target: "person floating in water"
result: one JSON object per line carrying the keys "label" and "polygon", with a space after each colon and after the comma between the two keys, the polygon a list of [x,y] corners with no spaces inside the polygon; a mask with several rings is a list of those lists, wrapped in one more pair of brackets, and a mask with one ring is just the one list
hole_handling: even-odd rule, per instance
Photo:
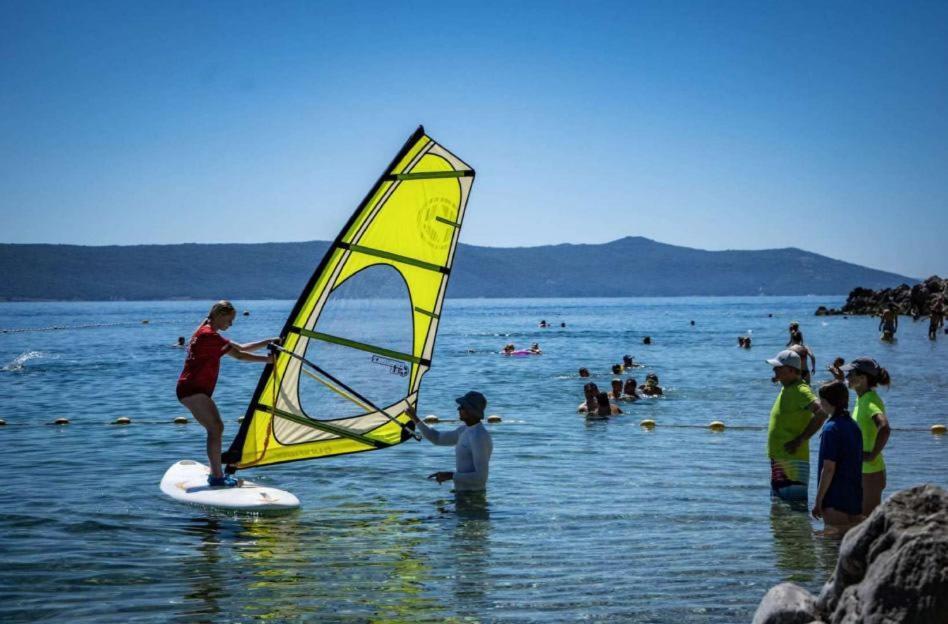
{"label": "person floating in water", "polygon": [[611,369],[613,374],[617,375],[621,374],[623,370],[623,366],[622,365],[617,363],[617,364],[612,365]]}
{"label": "person floating in water", "polygon": [[636,367],[633,356],[629,355],[624,355],[622,359],[623,360],[622,365],[623,369],[627,370]]}
{"label": "person floating in water", "polygon": [[232,343],[218,333],[232,327],[237,311],[230,302],[223,300],[214,304],[205,319],[194,333],[188,346],[186,359],[177,383],[176,392],[178,399],[207,431],[207,451],[211,472],[207,482],[212,486],[234,487],[240,484],[234,477],[224,475],[221,463],[221,444],[224,427],[217,406],[211,397],[215,388],[219,372],[220,360],[225,354],[243,361],[267,363],[272,362],[272,356],[254,355],[253,352],[271,343],[278,343],[280,338],[272,338],[245,344]]}
{"label": "person floating in water", "polygon": [[515,345],[512,343],[507,343],[503,348],[501,353],[505,355],[512,355],[515,350]]}
{"label": "person floating in water", "polygon": [[493,447],[491,436],[483,424],[484,412],[488,402],[482,393],[471,391],[455,400],[458,406],[459,417],[464,424],[452,431],[439,431],[429,427],[420,420],[412,409],[407,412],[424,438],[437,445],[448,446],[455,446],[456,467],[455,471],[440,471],[427,476],[439,483],[452,480],[456,491],[485,491],[489,472],[489,463]]}
{"label": "person floating in water", "polygon": [[863,520],[862,458],[863,454],[862,435],[858,426],[851,417],[848,408],[849,394],[845,383],[833,380],[822,385],[818,391],[823,410],[831,415],[820,435],[818,470],[818,490],[812,510],[813,518],[822,518],[826,526],[845,530]]}
{"label": "person floating in water", "polygon": [[538,343],[533,343],[529,349],[530,352],[537,355],[542,354],[542,351]]}
{"label": "person floating in water", "polygon": [[898,328],[898,315],[890,308],[885,308],[882,312],[878,330],[882,332],[881,339],[887,341],[893,341]]}
{"label": "person floating in water", "polygon": [[583,386],[584,396],[584,400],[577,408],[577,412],[582,413],[595,413],[598,408],[598,398],[599,390],[597,385],[593,382],[588,382]]}
{"label": "person floating in water", "polygon": [[627,378],[623,387],[622,398],[621,400],[628,402],[634,402],[640,399],[641,397],[638,391],[636,378]]}
{"label": "person floating in water", "polygon": [[663,389],[659,384],[659,379],[656,373],[647,373],[645,384],[639,387],[639,392],[645,396],[660,396],[664,394]]}
{"label": "person floating in water", "polygon": [[648,345],[652,344],[652,338],[649,336],[647,336],[643,338],[643,344]]}
{"label": "person floating in water", "polygon": [[886,466],[882,454],[890,435],[890,427],[884,404],[874,389],[879,385],[888,386],[890,382],[889,372],[872,359],[863,357],[854,359],[851,363],[843,367],[849,387],[858,394],[853,417],[862,433],[863,455],[862,473],[863,495],[863,514],[867,516],[881,503],[882,493],[886,485]]}
{"label": "person floating in water", "polygon": [[606,418],[624,413],[619,407],[610,401],[608,394],[604,392],[601,392],[596,396],[598,404],[596,414],[597,416]]}
{"label": "person floating in water", "polygon": [[788,349],[780,352],[773,358],[766,361],[773,367],[774,378],[782,387],[771,410],[768,427],[767,450],[771,465],[771,484],[772,494],[789,502],[806,504],[809,478],[809,439],[820,429],[827,417],[815,395],[801,377],[802,364],[799,353]]}
{"label": "person floating in water", "polygon": [[584,367],[583,367],[579,369],[578,373],[580,378],[586,378],[590,377],[590,373],[588,369]]}
{"label": "person floating in water", "polygon": [[539,327],[542,328],[547,328],[550,326],[549,325],[546,320],[541,320],[539,323]]}
{"label": "person floating in water", "polygon": [[176,346],[181,347],[186,347],[186,343],[185,338],[184,336],[179,336],[177,340],[177,342]]}

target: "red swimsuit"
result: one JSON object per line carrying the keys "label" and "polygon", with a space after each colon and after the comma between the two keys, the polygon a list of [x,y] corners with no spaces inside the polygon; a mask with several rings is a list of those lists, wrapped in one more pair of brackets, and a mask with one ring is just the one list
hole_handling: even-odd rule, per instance
{"label": "red swimsuit", "polygon": [[176,394],[179,399],[198,394],[212,395],[217,381],[221,358],[231,347],[231,342],[224,338],[209,325],[202,325],[193,335],[190,342],[183,370],[177,383]]}

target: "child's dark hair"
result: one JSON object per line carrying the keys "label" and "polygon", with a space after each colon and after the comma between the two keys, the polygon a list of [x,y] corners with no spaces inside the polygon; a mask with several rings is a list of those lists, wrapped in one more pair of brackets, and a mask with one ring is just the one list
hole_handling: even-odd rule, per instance
{"label": "child's dark hair", "polygon": [[848,411],[849,399],[849,392],[845,382],[834,380],[821,385],[819,389],[819,397],[827,401],[833,408],[834,414]]}

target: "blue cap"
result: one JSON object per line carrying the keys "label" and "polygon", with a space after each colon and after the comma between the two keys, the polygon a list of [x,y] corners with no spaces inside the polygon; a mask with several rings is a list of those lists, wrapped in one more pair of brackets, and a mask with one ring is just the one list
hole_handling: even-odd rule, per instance
{"label": "blue cap", "polygon": [[483,394],[476,391],[470,391],[461,397],[455,399],[458,405],[465,408],[469,412],[482,418],[484,417],[484,411],[487,405],[487,401]]}

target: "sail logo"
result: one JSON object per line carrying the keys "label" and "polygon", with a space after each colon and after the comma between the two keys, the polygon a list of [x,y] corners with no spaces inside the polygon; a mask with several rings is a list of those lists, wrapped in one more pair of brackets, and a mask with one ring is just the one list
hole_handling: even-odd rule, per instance
{"label": "sail logo", "polygon": [[372,363],[380,365],[388,368],[390,373],[404,377],[408,375],[409,370],[407,364],[402,362],[385,357],[376,355],[373,355],[371,359]]}
{"label": "sail logo", "polygon": [[457,208],[456,203],[447,197],[438,196],[428,198],[418,213],[417,220],[418,230],[423,240],[436,249],[444,249],[450,244],[454,233],[454,227],[437,220],[438,216],[452,222]]}

